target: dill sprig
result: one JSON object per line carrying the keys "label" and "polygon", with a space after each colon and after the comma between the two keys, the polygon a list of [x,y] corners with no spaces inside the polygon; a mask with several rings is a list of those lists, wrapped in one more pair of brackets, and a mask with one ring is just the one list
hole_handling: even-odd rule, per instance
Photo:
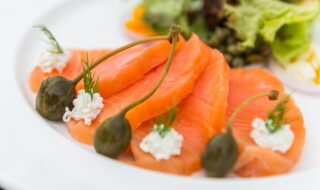
{"label": "dill sprig", "polygon": [[100,92],[99,91],[99,78],[94,76],[96,75],[94,74],[92,74],[89,62],[88,53],[87,51],[86,55],[86,59],[84,61],[83,59],[81,60],[82,66],[83,79],[84,83],[85,92],[91,94],[89,95],[93,96],[93,94]]}
{"label": "dill sprig", "polygon": [[163,114],[157,117],[156,122],[153,126],[152,131],[159,133],[159,134],[162,138],[172,129],[170,128],[176,116],[176,114],[178,110],[178,109],[175,105],[175,107],[170,110],[170,111],[165,114]]}
{"label": "dill sprig", "polygon": [[48,40],[48,42],[50,45],[51,46],[50,49],[48,49],[49,52],[55,54],[63,54],[64,52],[63,50],[54,36],[46,26],[42,25],[36,25],[38,26],[33,26],[40,29],[40,31],[41,31],[47,36]]}
{"label": "dill sprig", "polygon": [[291,96],[287,95],[274,107],[268,115],[267,118],[266,126],[270,133],[274,133],[280,129],[281,129],[282,126],[288,122],[285,119],[285,115],[287,112],[287,104],[289,101],[290,97]]}

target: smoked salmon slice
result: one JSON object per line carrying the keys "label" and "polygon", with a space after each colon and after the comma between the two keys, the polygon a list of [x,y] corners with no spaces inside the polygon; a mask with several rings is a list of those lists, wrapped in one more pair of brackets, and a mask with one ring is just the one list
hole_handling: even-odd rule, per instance
{"label": "smoked salmon slice", "polygon": [[[167,40],[160,41],[149,44],[140,45],[126,50],[109,58],[95,68],[91,71],[99,77],[100,95],[105,98],[123,89],[142,78],[145,74],[166,61],[171,45]],[[81,60],[86,58],[86,50],[70,50],[71,56],[70,60],[67,63],[61,74],[54,70],[52,73],[43,73],[38,65],[32,72],[29,78],[29,81],[32,91],[36,93],[40,86],[42,81],[48,77],[54,75],[60,75],[72,80],[82,72]],[[89,61],[92,62],[98,59],[111,50],[89,50],[88,55]],[[177,46],[177,50],[179,50],[185,42],[181,37]],[[83,82],[80,82],[77,86],[77,90],[84,88]]]}
{"label": "smoked salmon slice", "polygon": [[[210,48],[203,43],[198,36],[193,35],[175,55],[169,72],[157,92],[146,101],[129,111],[126,116],[134,130],[141,124],[146,121],[168,111],[172,108],[174,102],[178,103],[192,92],[196,81],[209,62]],[[76,122],[74,121],[69,123],[69,130],[72,137],[80,142],[88,144],[92,144],[96,124],[98,124],[107,118],[111,117],[119,112],[123,108],[146,94],[157,82],[163,70],[164,65],[162,65],[153,70],[146,75],[139,81],[133,84],[116,94],[104,100],[104,107],[96,121],[92,126],[85,126],[82,121]]]}
{"label": "smoked salmon slice", "polygon": [[200,170],[200,156],[209,138],[213,135],[220,133],[223,128],[224,120],[227,108],[227,101],[229,85],[229,68],[222,54],[216,50],[212,50],[211,57],[211,61],[196,83],[193,92],[182,102],[172,126],[176,130],[184,137],[181,154],[177,156],[173,156],[168,160],[164,160],[158,161],[151,155],[142,151],[139,147],[139,145],[143,139],[150,131],[152,127],[152,122],[146,122],[134,132],[132,141],[131,142],[131,148],[133,155],[135,165],[145,168],[164,172],[185,175],[189,175],[199,170]]}
{"label": "smoked salmon slice", "polygon": [[[156,67],[160,65],[166,61],[171,47],[171,44],[166,40],[162,40],[151,45],[147,45],[135,47],[124,51],[117,54],[111,57],[93,69],[93,73],[97,76],[99,76],[99,84],[100,88],[99,92],[102,97],[106,98],[113,94],[114,94],[143,78],[144,75]],[[178,51],[183,45],[185,43],[184,39],[180,36],[177,46],[176,50]],[[83,83],[79,83],[78,88],[82,89],[84,87]]]}
{"label": "smoked salmon slice", "polygon": [[295,164],[299,160],[305,141],[305,129],[302,115],[299,109],[295,104],[293,99],[291,98],[287,105],[287,109],[286,120],[290,121],[291,129],[295,135],[292,147],[284,154],[270,150],[266,148],[262,148],[255,144],[250,135],[252,129],[251,122],[257,117],[265,119],[267,115],[273,108],[285,95],[284,89],[282,83],[266,70],[262,69],[253,69],[247,70],[237,69],[231,71],[230,84],[230,91],[228,99],[228,105],[227,118],[231,115],[235,108],[244,100],[250,96],[260,92],[268,91],[274,89],[278,90],[281,95],[277,101],[270,101],[266,98],[257,99],[248,106],[238,115],[233,127],[233,133],[237,141],[240,151],[239,158],[233,171],[240,176],[245,177],[267,176],[280,174],[288,172]]}

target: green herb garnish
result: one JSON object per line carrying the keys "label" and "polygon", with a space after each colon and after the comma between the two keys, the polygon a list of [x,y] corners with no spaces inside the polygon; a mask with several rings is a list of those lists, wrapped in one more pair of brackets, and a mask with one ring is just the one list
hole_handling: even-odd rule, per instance
{"label": "green herb garnish", "polygon": [[267,117],[266,126],[270,133],[274,133],[280,129],[281,129],[283,125],[287,123],[287,122],[285,119],[285,114],[287,113],[287,109],[286,106],[291,96],[287,95],[278,103],[268,115]]}
{"label": "green herb garnish", "polygon": [[83,78],[84,84],[85,92],[91,94],[89,95],[93,96],[93,94],[100,92],[99,91],[99,78],[94,76],[96,75],[94,74],[92,74],[90,64],[89,65],[88,51],[86,54],[86,59],[81,61],[82,63],[83,74]]}
{"label": "green herb garnish", "polygon": [[153,126],[152,131],[154,132],[158,132],[162,138],[172,129],[170,128],[176,116],[178,109],[179,108],[175,107],[165,114],[163,114],[158,117],[157,116],[156,122]]}
{"label": "green herb garnish", "polygon": [[48,49],[49,52],[55,54],[63,54],[64,52],[60,45],[59,44],[56,39],[47,27],[42,25],[36,25],[38,26],[33,26],[40,29],[40,31],[42,31],[47,37],[49,41],[47,42],[51,45],[50,49]]}

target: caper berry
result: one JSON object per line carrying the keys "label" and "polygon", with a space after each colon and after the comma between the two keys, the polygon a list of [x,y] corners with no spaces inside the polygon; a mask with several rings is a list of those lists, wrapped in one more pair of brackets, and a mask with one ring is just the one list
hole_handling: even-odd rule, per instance
{"label": "caper berry", "polygon": [[249,56],[248,54],[245,58],[246,61],[250,63],[260,63],[264,61],[263,55],[262,57],[260,54],[250,54]]}
{"label": "caper berry", "polygon": [[236,141],[232,134],[232,127],[235,120],[238,114],[250,103],[255,99],[267,96],[271,101],[275,100],[279,97],[279,92],[275,90],[271,90],[270,92],[264,93],[266,92],[256,94],[248,98],[241,103],[235,110],[230,117],[226,124],[227,132],[218,135],[211,138],[207,145],[205,150],[202,155],[201,159],[201,163],[208,176],[213,177],[222,177],[228,174],[232,169],[235,164],[238,157],[238,149]]}
{"label": "caper berry", "polygon": [[97,152],[109,157],[114,158],[123,152],[129,144],[131,140],[131,128],[130,124],[126,118],[125,119],[125,114],[130,110],[145,101],[153,95],[157,90],[160,86],[167,74],[171,65],[176,47],[179,38],[180,30],[180,26],[172,26],[170,30],[169,40],[172,44],[170,52],[164,69],[158,81],[152,89],[146,94],[142,97],[124,108],[116,115],[102,122],[95,132],[94,139],[94,147]]}
{"label": "caper berry", "polygon": [[201,163],[206,173],[209,177],[223,177],[230,172],[234,165],[237,159],[238,155],[238,150],[236,142],[233,136],[232,135],[230,129],[229,132],[218,135],[212,138],[207,145],[207,146],[201,158]]}
{"label": "caper berry", "polygon": [[237,40],[234,36],[228,36],[226,39],[226,44],[229,45],[235,44]]}
{"label": "caper berry", "polygon": [[65,111],[65,107],[73,108],[73,101],[76,97],[76,93],[75,88],[73,81],[72,81],[60,76],[53,76],[44,80],[41,85],[38,93],[36,99],[36,110],[44,117],[50,120],[57,121],[61,121]]}
{"label": "caper berry", "polygon": [[239,52],[237,48],[237,45],[233,44],[232,45],[228,45],[227,50],[227,52],[233,55],[237,55]]}
{"label": "caper berry", "polygon": [[235,57],[232,61],[232,66],[235,67],[242,67],[245,63],[245,61],[240,57]]}
{"label": "caper berry", "polygon": [[215,35],[219,38],[220,41],[224,40],[226,38],[227,34],[225,31],[226,30],[221,29],[223,28],[217,27],[215,31]]}
{"label": "caper berry", "polygon": [[218,47],[220,44],[220,40],[216,35],[212,35],[209,41],[210,46],[214,47]]}
{"label": "caper berry", "polygon": [[104,155],[109,157],[114,158],[116,157],[126,149],[130,142],[131,138],[131,129],[130,125],[128,121],[124,116],[124,114],[119,114],[106,120],[96,129],[94,137],[94,147],[97,152]]}

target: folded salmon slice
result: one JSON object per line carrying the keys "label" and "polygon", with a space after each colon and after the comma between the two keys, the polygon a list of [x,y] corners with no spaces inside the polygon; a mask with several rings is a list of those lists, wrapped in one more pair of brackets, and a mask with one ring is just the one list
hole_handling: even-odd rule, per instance
{"label": "folded salmon slice", "polygon": [[172,156],[171,159],[158,161],[150,154],[144,152],[138,147],[143,139],[150,131],[152,127],[152,121],[145,123],[134,132],[132,141],[131,142],[131,148],[133,155],[135,164],[141,167],[158,171],[183,175],[189,175],[200,169],[200,158],[203,150],[208,140],[211,136],[221,132],[223,128],[227,107],[227,101],[229,85],[229,68],[222,54],[216,50],[213,50],[211,54],[211,60],[209,64],[198,80],[192,93],[182,102],[172,126],[176,130],[184,137],[181,154],[177,156]]}
{"label": "folded salmon slice", "polygon": [[[142,78],[146,73],[166,61],[171,45],[168,41],[162,40],[154,43],[141,45],[131,48],[109,58],[95,68],[92,72],[99,76],[100,93],[102,97],[107,97],[123,89]],[[70,50],[71,57],[66,66],[60,74],[55,70],[50,73],[43,73],[40,67],[35,67],[30,76],[29,81],[32,91],[36,93],[40,86],[42,81],[48,77],[54,75],[59,75],[64,76],[69,79],[73,79],[81,73],[82,69],[81,64],[81,59],[86,59],[86,50]],[[88,50],[88,60],[92,62],[98,59],[103,55],[109,52],[111,50]],[[180,49],[185,42],[181,37],[177,46],[177,50]],[[77,90],[84,88],[82,81],[77,86]]]}
{"label": "folded salmon slice", "polygon": [[239,114],[233,127],[233,132],[240,149],[240,155],[233,172],[243,177],[269,176],[288,172],[298,160],[301,154],[305,141],[305,131],[302,114],[292,98],[287,105],[288,112],[285,118],[290,121],[291,129],[295,136],[292,147],[284,154],[272,151],[266,148],[262,148],[255,144],[250,135],[252,128],[251,123],[253,119],[258,117],[264,119],[266,119],[268,113],[285,95],[284,89],[282,83],[266,70],[260,69],[253,69],[249,70],[235,69],[237,70],[232,70],[230,80],[230,91],[228,99],[228,117],[241,102],[250,96],[260,92],[264,92],[273,89],[279,90],[281,94],[280,98],[276,101],[271,101],[266,98],[261,98],[254,101]]}
{"label": "folded salmon slice", "polygon": [[[189,41],[175,54],[171,67],[168,74],[163,82],[157,92],[146,101],[128,112],[126,116],[134,131],[143,122],[155,117],[171,109],[174,103],[178,103],[192,92],[195,82],[209,62],[210,49],[200,40],[198,36],[193,35]],[[104,104],[105,105],[101,113],[92,126],[85,126],[82,121],[77,122],[73,121],[69,123],[69,131],[73,138],[83,143],[92,144],[96,125],[103,121],[105,119],[117,114],[121,109],[145,95],[156,83],[159,79],[165,65],[161,65],[143,77],[140,81],[133,84],[132,85],[116,94],[105,99]]]}

